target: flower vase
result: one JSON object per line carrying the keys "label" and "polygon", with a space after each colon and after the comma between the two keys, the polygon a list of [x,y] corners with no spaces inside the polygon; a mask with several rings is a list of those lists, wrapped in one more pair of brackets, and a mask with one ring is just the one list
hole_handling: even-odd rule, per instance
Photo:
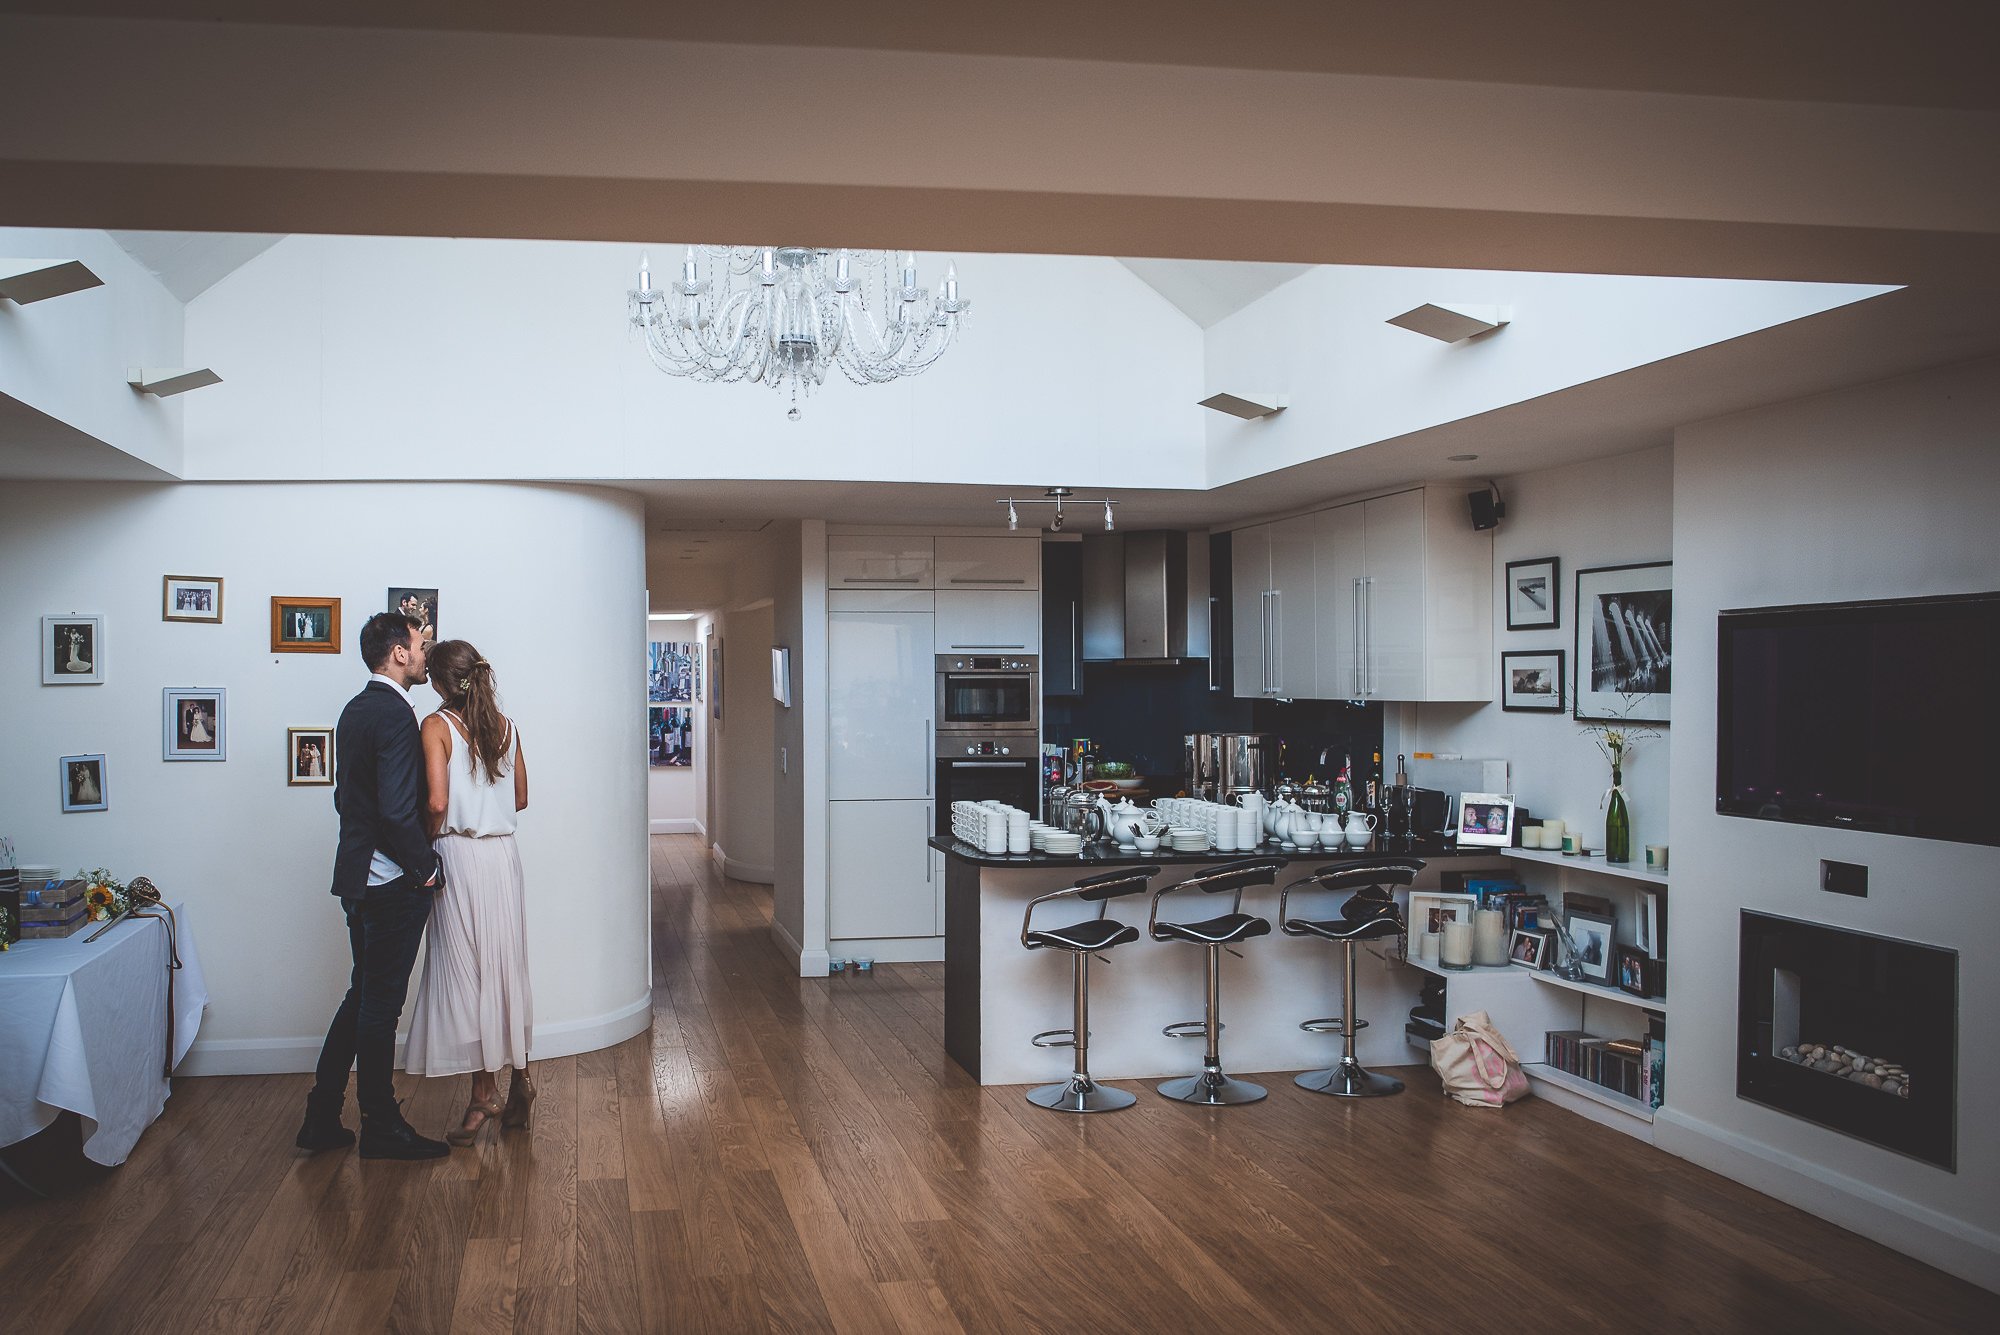
{"label": "flower vase", "polygon": [[1608,795],[1608,809],[1605,830],[1605,854],[1607,863],[1618,864],[1629,863],[1631,846],[1629,809],[1622,791],[1622,771],[1614,766],[1612,773],[1613,785]]}

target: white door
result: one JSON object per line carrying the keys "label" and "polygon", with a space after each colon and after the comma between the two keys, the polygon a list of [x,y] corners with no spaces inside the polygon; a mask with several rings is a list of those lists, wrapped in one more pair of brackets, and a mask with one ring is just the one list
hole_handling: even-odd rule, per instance
{"label": "white door", "polygon": [[928,937],[936,935],[937,887],[934,861],[927,840],[934,827],[932,803],[919,801],[837,801],[829,803],[829,937],[841,938]]}
{"label": "white door", "polygon": [[932,739],[935,690],[933,616],[927,613],[837,612],[828,615],[828,797],[834,799],[921,799],[929,797],[934,776]]}
{"label": "white door", "polygon": [[1276,662],[1272,672],[1273,695],[1286,698],[1311,698],[1316,693],[1317,648],[1314,570],[1314,516],[1309,514],[1271,524],[1271,586],[1274,592],[1271,642]]}
{"label": "white door", "polygon": [[1038,653],[1041,627],[1040,594],[1033,591],[952,591],[941,588],[936,594],[936,653],[947,654],[961,651],[982,654]]}
{"label": "white door", "polygon": [[963,537],[941,536],[934,538],[935,564],[935,587],[940,590],[1037,589],[1040,583],[1040,541],[1038,537]]}
{"label": "white door", "polygon": [[1366,564],[1362,610],[1365,656],[1364,695],[1370,699],[1409,701],[1425,699],[1424,650],[1425,546],[1423,491],[1412,490],[1362,502],[1366,532]]}
{"label": "white door", "polygon": [[1236,530],[1231,537],[1233,695],[1254,698],[1270,696],[1265,649],[1269,632],[1270,588],[1270,524]]}
{"label": "white door", "polygon": [[1344,505],[1315,514],[1315,602],[1317,610],[1317,695],[1324,699],[1349,700],[1362,698],[1360,615],[1365,564],[1365,524],[1361,505]]}

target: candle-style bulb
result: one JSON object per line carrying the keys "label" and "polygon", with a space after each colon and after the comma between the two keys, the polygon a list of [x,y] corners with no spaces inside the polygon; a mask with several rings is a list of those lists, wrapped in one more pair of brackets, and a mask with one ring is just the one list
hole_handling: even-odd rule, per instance
{"label": "candle-style bulb", "polygon": [[684,281],[692,286],[697,280],[697,261],[694,247],[690,244],[686,249],[683,267]]}
{"label": "candle-style bulb", "polygon": [[904,279],[903,286],[907,289],[916,287],[917,262],[915,251],[904,251],[903,256],[903,269]]}
{"label": "candle-style bulb", "polygon": [[650,292],[651,287],[649,261],[647,255],[642,251],[639,284],[639,289],[642,294]]}
{"label": "candle-style bulb", "polygon": [[944,285],[944,295],[946,300],[955,301],[958,297],[958,285],[955,266],[955,262],[948,261]]}

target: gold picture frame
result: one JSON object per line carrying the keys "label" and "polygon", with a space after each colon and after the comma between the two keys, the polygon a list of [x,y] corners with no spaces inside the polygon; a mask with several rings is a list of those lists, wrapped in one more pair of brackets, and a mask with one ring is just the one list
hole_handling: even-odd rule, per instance
{"label": "gold picture frame", "polygon": [[163,579],[162,621],[207,624],[221,624],[223,620],[224,577],[165,575]]}

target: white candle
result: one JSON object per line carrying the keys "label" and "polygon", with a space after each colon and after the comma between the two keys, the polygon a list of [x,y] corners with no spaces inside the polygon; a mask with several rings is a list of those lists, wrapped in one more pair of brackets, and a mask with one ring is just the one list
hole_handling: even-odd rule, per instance
{"label": "white candle", "polygon": [[1472,967],[1473,927],[1471,923],[1453,920],[1443,924],[1439,950],[1439,962],[1444,968],[1463,969]]}
{"label": "white candle", "polygon": [[1497,966],[1508,964],[1503,912],[1497,909],[1482,909],[1474,911],[1472,961],[1481,966]]}

